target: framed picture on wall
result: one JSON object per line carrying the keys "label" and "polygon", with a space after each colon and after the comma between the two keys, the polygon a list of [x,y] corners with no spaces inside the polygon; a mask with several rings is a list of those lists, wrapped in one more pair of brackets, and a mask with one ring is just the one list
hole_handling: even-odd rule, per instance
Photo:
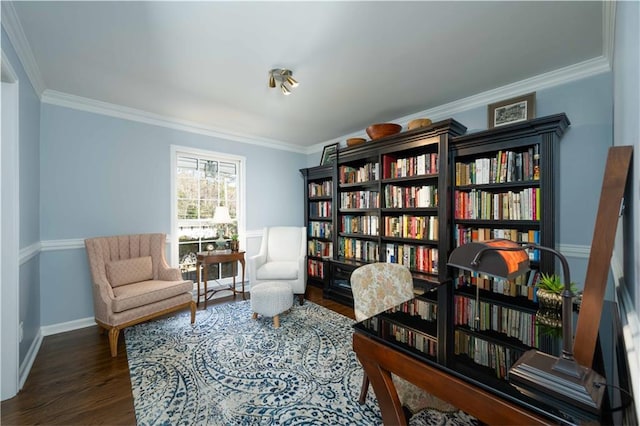
{"label": "framed picture on wall", "polygon": [[535,92],[498,102],[488,105],[488,128],[492,128],[504,125],[527,120],[535,118]]}
{"label": "framed picture on wall", "polygon": [[334,163],[336,159],[336,155],[339,143],[335,143],[325,146],[323,149],[320,165],[327,165],[332,164]]}

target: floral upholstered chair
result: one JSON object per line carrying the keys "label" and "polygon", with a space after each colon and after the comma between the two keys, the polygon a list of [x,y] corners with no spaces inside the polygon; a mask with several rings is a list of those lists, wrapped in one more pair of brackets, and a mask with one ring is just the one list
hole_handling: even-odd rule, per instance
{"label": "floral upholstered chair", "polygon": [[121,329],[168,313],[187,308],[191,310],[191,324],[195,321],[196,304],[193,299],[193,281],[183,279],[179,269],[169,267],[165,261],[166,235],[162,233],[155,234],[140,234],[90,238],[85,240],[85,244],[93,283],[94,314],[96,323],[103,329],[109,331],[110,350],[112,357],[117,356],[118,337]]}
{"label": "floral upholstered chair", "polygon": [[[362,266],[354,270],[350,277],[351,288],[353,293],[355,317],[357,321],[362,321],[384,311],[400,304],[415,297],[413,289],[413,278],[408,268],[402,265],[391,263],[375,263]],[[443,411],[456,411],[456,408],[426,392],[408,381],[394,375],[392,378],[396,387],[400,401],[414,414],[424,408],[433,408]],[[365,372],[359,399],[359,404],[364,404],[369,386],[369,380]]]}

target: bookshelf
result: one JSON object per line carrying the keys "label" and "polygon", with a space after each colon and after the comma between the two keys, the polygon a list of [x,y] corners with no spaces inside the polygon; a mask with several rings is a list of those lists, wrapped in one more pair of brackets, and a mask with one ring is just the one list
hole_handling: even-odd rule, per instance
{"label": "bookshelf", "polygon": [[[555,179],[558,173],[557,146],[570,121],[564,113],[452,138],[450,149],[451,177],[452,186],[451,207],[452,217],[451,224],[452,248],[473,241],[500,238],[532,242],[549,247],[555,247]],[[453,342],[451,349],[456,357],[491,370],[500,379],[504,379],[509,367],[527,350],[535,346],[551,353],[560,351],[556,339],[549,338],[548,331],[536,321],[537,306],[534,285],[539,273],[555,273],[555,264],[552,254],[533,250],[529,254],[533,270],[527,275],[511,281],[493,279],[453,269],[452,274],[454,293],[451,300],[454,326],[449,332]],[[479,304],[476,300],[476,286],[479,290]]]}
{"label": "bookshelf", "polygon": [[334,224],[334,196],[335,192],[334,165],[327,165],[299,170],[304,178],[304,193],[305,205],[304,214],[307,231],[307,264],[306,277],[307,283],[324,288],[325,280],[328,275],[328,259],[333,256]]}
{"label": "bookshelf", "polygon": [[450,241],[449,204],[439,195],[446,194],[449,186],[448,144],[451,138],[465,133],[466,127],[454,120],[450,119],[435,123],[428,127],[412,130],[353,147],[338,150],[336,166],[335,253],[331,261],[325,296],[349,304],[353,304],[349,280],[351,272],[361,265],[372,262],[389,262],[405,264],[412,273],[415,287],[421,292],[427,291],[445,282],[447,278],[446,268],[439,268],[439,259],[446,259]]}

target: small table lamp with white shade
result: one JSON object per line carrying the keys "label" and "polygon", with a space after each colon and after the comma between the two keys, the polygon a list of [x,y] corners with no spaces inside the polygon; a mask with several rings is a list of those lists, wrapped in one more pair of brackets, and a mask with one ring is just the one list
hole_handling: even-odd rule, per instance
{"label": "small table lamp with white shade", "polygon": [[[233,222],[230,216],[228,207],[224,206],[216,207],[212,223],[216,225],[224,225],[229,224]],[[224,249],[226,244],[226,240],[224,238],[224,234],[222,226],[217,226],[217,232],[218,238],[216,242],[217,249]]]}

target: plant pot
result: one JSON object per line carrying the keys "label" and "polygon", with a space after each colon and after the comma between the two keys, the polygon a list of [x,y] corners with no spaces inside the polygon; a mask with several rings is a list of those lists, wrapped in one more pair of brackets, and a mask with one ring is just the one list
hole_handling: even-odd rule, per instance
{"label": "plant pot", "polygon": [[556,293],[552,292],[539,288],[537,291],[537,297],[539,306],[541,310],[561,310],[563,301],[561,295]]}
{"label": "plant pot", "polygon": [[232,240],[228,243],[230,244],[230,249],[235,252],[237,252],[239,249],[239,241],[237,240]]}

